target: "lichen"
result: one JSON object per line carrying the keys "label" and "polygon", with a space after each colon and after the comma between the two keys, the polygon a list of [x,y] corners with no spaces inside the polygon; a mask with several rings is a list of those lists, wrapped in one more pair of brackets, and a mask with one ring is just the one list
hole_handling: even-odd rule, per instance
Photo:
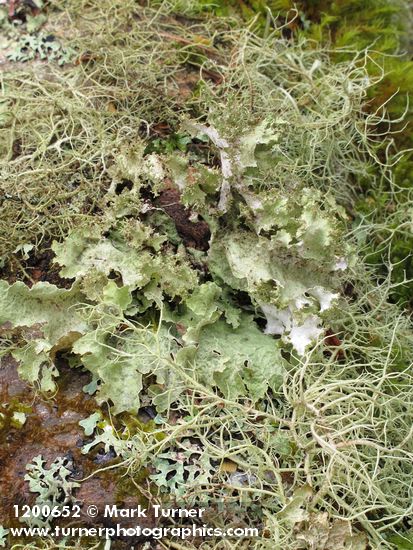
{"label": "lichen", "polygon": [[[344,7],[338,2],[316,22],[324,4],[299,6],[298,20],[284,23],[269,13],[264,25],[236,27],[233,20],[212,17],[215,8],[179,2],[151,3],[137,12],[133,2],[67,3],[74,16],[96,10],[87,33],[74,33],[73,46],[80,52],[77,64],[30,81],[20,74],[5,75],[0,127],[8,137],[4,148],[5,218],[15,231],[3,241],[4,262],[17,258],[26,282],[0,282],[1,326],[5,349],[19,362],[20,375],[49,396],[55,389],[59,356],[92,375],[85,389],[103,409],[80,422],[90,440],[82,447],[85,454],[99,446],[118,455],[118,467],[133,479],[145,472],[146,496],[170,504],[208,505],[215,525],[227,525],[236,517],[239,525],[264,527],[265,541],[251,541],[251,548],[391,548],[398,529],[409,540],[406,522],[411,512],[413,386],[411,376],[413,334],[409,318],[393,300],[400,286],[405,293],[407,281],[394,280],[395,239],[412,233],[408,184],[400,191],[395,177],[402,152],[386,129],[386,105],[372,109],[369,100],[385,80],[377,69],[381,54],[363,47],[341,50],[353,35],[336,18]],[[47,240],[51,241],[54,263],[68,289],[25,277],[25,267]],[[151,424],[124,422],[125,415],[138,416],[146,409],[153,417]],[[370,257],[390,250],[389,263],[375,268]],[[396,15],[384,0],[378,9],[386,18]],[[324,43],[324,27],[335,30],[331,46]],[[387,54],[393,46],[384,38],[379,48]],[[408,197],[401,212],[392,209]]]}

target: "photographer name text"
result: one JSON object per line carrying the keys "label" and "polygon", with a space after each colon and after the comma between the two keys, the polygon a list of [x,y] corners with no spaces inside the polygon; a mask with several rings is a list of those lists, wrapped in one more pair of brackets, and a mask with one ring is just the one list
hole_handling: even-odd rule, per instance
{"label": "photographer name text", "polygon": [[180,508],[164,508],[160,505],[152,505],[151,508],[145,508],[140,505],[136,508],[122,508],[115,505],[106,505],[103,514],[105,518],[145,518],[151,515],[151,510],[155,518],[167,517],[170,518],[202,518],[206,508],[201,508],[184,509]]}

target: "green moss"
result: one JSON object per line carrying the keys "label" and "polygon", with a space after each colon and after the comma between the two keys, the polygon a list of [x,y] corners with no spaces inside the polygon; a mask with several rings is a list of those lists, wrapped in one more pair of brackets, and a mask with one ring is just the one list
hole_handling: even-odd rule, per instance
{"label": "green moss", "polygon": [[33,409],[29,405],[22,403],[14,397],[9,403],[0,404],[0,428],[1,440],[6,443],[10,429],[21,429],[25,423],[27,415],[31,413]]}
{"label": "green moss", "polygon": [[[150,503],[149,498],[143,493],[147,491],[147,483],[149,479],[150,473],[147,468],[142,468],[139,470],[133,472],[133,476],[125,475],[121,470],[116,472],[115,476],[116,478],[116,486],[117,488],[115,498],[117,503],[120,507],[125,501],[125,499],[132,498],[144,508],[147,508]],[[110,477],[113,482],[113,473]],[[139,490],[140,486],[144,491]]]}

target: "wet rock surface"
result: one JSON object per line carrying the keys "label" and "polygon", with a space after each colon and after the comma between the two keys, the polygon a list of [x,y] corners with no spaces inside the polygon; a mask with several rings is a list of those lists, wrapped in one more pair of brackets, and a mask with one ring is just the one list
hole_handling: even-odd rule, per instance
{"label": "wet rock surface", "polygon": [[178,233],[182,239],[185,245],[194,248],[204,251],[208,249],[210,236],[211,236],[208,224],[203,220],[195,222],[190,220],[191,212],[180,201],[180,194],[178,190],[170,187],[162,191],[155,202],[171,217],[175,224]]}
{"label": "wet rock surface", "polygon": [[[97,447],[86,456],[81,451],[86,436],[78,423],[98,409],[93,398],[82,391],[83,386],[89,382],[89,375],[66,367],[60,368],[60,376],[58,380],[59,390],[53,398],[47,399],[38,393],[29,385],[19,379],[16,363],[10,358],[3,358],[0,367],[0,411],[3,415],[3,422],[0,431],[0,482],[2,490],[0,494],[0,524],[8,527],[22,525],[14,516],[14,505],[34,504],[37,495],[30,492],[28,483],[23,479],[27,472],[25,466],[40,454],[47,463],[46,468],[58,457],[65,457],[71,460],[73,473],[71,480],[76,481],[86,478],[94,472],[98,472],[83,482],[74,492],[75,501],[81,506],[81,518],[77,524],[72,518],[70,525],[94,527],[101,526],[113,527],[118,522],[125,528],[140,525],[147,528],[154,524],[153,517],[141,518],[103,518],[101,513],[97,518],[90,518],[87,514],[87,507],[94,504],[101,512],[107,504],[116,504],[120,507],[133,508],[142,503],[142,496],[133,484],[118,483],[124,470],[108,470],[101,472],[96,471],[117,463],[113,453],[106,453]],[[13,411],[24,412],[26,419],[23,425],[19,425],[12,421]],[[128,542],[116,541],[111,548],[131,548],[135,541],[128,538]],[[60,519],[59,526],[64,525],[64,521]]]}

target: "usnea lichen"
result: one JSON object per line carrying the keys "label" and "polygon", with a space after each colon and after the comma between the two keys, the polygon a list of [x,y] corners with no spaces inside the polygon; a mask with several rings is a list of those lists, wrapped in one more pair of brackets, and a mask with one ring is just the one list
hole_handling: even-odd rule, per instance
{"label": "usnea lichen", "polygon": [[[137,414],[143,405],[157,413],[152,430],[114,426],[98,412],[81,423],[91,440],[84,447],[85,454],[98,445],[114,450],[129,475],[150,467],[149,479],[159,499],[191,505],[207,503],[215,512],[216,525],[237,519],[244,525],[257,524],[265,533],[264,540],[251,542],[253,548],[392,548],[389,536],[402,527],[411,512],[412,440],[411,330],[408,317],[388,300],[394,286],[390,277],[378,279],[359,251],[364,228],[351,226],[358,179],[371,175],[373,185],[389,177],[390,143],[377,140],[383,116],[364,112],[368,91],[381,78],[369,76],[370,53],[364,50],[339,63],[332,63],[326,50],[306,41],[287,41],[279,28],[262,39],[246,29],[219,28],[214,36],[209,25],[192,28],[189,46],[165,4],[128,34],[125,45],[118,45],[119,31],[113,28],[95,45],[92,57],[65,74],[40,82],[13,76],[2,122],[7,130],[13,123],[8,110],[21,113],[15,129],[22,151],[14,158],[13,139],[6,146],[7,173],[12,181],[7,201],[25,201],[38,213],[38,199],[45,213],[70,199],[63,224],[54,225],[54,217],[34,218],[36,242],[27,243],[20,226],[13,247],[30,253],[43,234],[53,238],[54,260],[70,289],[47,283],[0,283],[1,327],[22,376],[46,394],[54,391],[61,358],[91,374],[86,390],[114,415]],[[201,77],[181,104],[171,91],[183,66],[198,67]],[[149,131],[163,114],[174,128],[174,138],[154,138]],[[152,62],[138,87],[132,82],[149,46],[154,46]],[[33,122],[32,100],[48,114]],[[36,177],[43,182],[47,172],[47,193],[39,198]],[[120,19],[132,6],[111,2]],[[14,202],[7,202],[9,217],[17,216]],[[165,93],[161,99],[153,93],[162,81]],[[168,54],[171,67],[160,64]]]}

